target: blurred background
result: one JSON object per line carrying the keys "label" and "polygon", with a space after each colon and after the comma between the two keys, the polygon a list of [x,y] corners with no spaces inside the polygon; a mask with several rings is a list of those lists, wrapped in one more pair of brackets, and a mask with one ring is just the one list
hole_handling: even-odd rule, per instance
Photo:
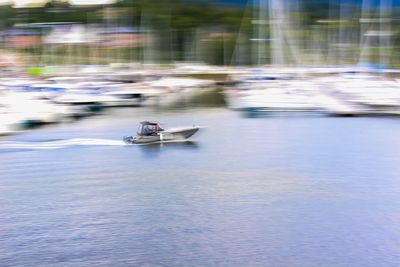
{"label": "blurred background", "polygon": [[[398,178],[400,162],[400,0],[125,0],[119,1],[97,0],[45,1],[17,0],[13,2],[1,0],[0,13],[0,266],[398,266],[400,261],[400,182]],[[139,121],[164,122],[167,127],[200,125],[200,130],[190,141],[136,145],[124,144],[122,137],[135,134]]]}
{"label": "blurred background", "polygon": [[360,63],[367,63],[385,67],[398,67],[399,55],[399,4],[397,0],[292,0],[288,1],[268,0],[247,1],[243,0],[207,1],[201,0],[148,1],[92,1],[88,0],[64,1],[36,1],[20,0],[13,3],[2,2],[1,11],[1,38],[3,60],[7,66],[7,54],[19,57],[9,64],[39,66],[74,64],[101,64],[134,62],[144,64],[172,64],[176,62],[200,62],[205,64],[231,66],[268,64],[297,66],[356,65]]}
{"label": "blurred background", "polygon": [[[24,122],[52,122],[57,119],[25,118],[22,102],[42,99],[31,106],[37,113],[45,113],[46,108],[73,117],[86,115],[94,111],[88,104],[99,106],[165,104],[172,95],[182,97],[184,91],[199,92],[205,87],[213,89],[218,85],[224,101],[229,108],[244,111],[317,111],[335,115],[398,115],[399,98],[400,26],[400,3],[396,0],[325,0],[315,0],[193,1],[114,1],[95,2],[94,1],[25,1],[3,2],[0,8],[1,19],[0,28],[0,60],[3,113],[15,114],[6,118],[18,118]],[[71,108],[71,104],[80,104],[85,109]],[[16,130],[10,126],[2,132]]]}

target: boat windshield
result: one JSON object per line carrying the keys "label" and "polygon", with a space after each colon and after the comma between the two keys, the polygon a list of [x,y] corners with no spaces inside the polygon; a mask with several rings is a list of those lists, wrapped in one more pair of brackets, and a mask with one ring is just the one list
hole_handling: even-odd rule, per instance
{"label": "boat windshield", "polygon": [[143,124],[139,127],[138,134],[141,135],[154,135],[163,130],[158,124]]}

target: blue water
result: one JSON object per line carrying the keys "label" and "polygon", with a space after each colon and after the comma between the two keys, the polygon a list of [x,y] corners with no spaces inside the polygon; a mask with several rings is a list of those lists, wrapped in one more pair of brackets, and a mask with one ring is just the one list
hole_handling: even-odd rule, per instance
{"label": "blue water", "polygon": [[[72,123],[47,127],[0,140],[0,266],[400,266],[400,120],[392,118],[330,118],[319,116],[273,116],[261,118],[245,118],[236,113],[222,109],[205,109],[160,113],[144,109],[126,109]],[[146,119],[157,119],[171,126],[199,124],[206,127],[190,142],[145,146],[130,146],[122,144],[121,137],[136,131],[137,122]]]}

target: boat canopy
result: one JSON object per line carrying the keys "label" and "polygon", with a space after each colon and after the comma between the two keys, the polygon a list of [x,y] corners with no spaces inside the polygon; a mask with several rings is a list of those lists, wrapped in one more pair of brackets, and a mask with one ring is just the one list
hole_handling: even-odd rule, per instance
{"label": "boat canopy", "polygon": [[146,121],[142,121],[141,123],[140,121],[140,124],[145,125],[159,125],[159,123],[157,122]]}
{"label": "boat canopy", "polygon": [[158,122],[142,121],[137,133],[142,136],[149,135],[155,135],[160,132],[165,130],[162,128],[161,128]]}

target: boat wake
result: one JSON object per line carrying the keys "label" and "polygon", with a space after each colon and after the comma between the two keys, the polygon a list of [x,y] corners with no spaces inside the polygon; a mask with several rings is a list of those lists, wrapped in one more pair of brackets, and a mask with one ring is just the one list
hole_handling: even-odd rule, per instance
{"label": "boat wake", "polygon": [[121,140],[100,139],[82,138],[75,138],[71,139],[67,139],[46,141],[17,142],[11,141],[6,141],[0,142],[0,151],[8,150],[37,150],[56,149],[60,149],[73,146],[125,146],[126,144]]}

